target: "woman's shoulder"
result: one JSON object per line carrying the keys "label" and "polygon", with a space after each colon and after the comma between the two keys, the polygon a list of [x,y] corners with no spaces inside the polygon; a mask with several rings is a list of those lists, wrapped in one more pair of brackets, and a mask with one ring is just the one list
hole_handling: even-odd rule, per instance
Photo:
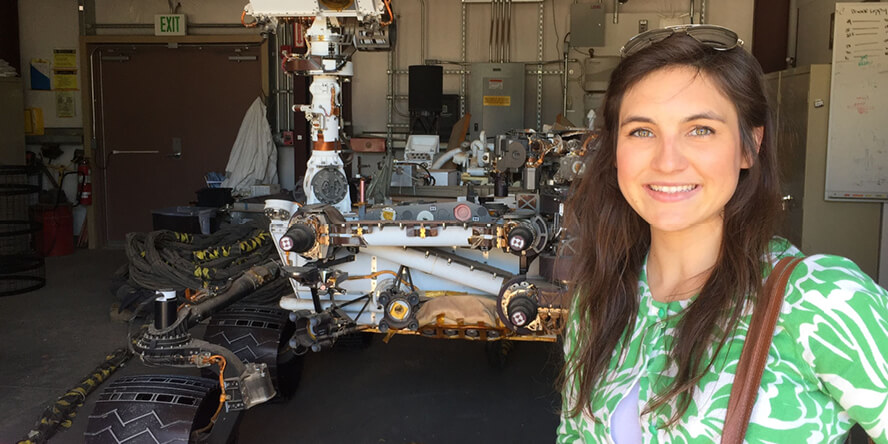
{"label": "woman's shoulder", "polygon": [[[780,237],[775,237],[770,241],[767,261],[774,267],[781,259],[792,257],[799,257],[804,258],[794,269],[789,280],[787,291],[794,290],[829,290],[849,287],[855,289],[861,286],[873,290],[882,290],[871,277],[862,271],[856,263],[845,257],[828,254],[819,254],[807,256],[789,241]],[[766,270],[767,274],[771,270]]]}
{"label": "woman's shoulder", "polygon": [[888,314],[888,293],[850,259],[841,256],[825,254],[820,254],[805,257],[792,272],[786,289],[783,313],[785,320],[795,324],[804,323],[816,323],[825,320],[831,323],[855,323],[879,314],[873,321],[884,321],[878,317]]}

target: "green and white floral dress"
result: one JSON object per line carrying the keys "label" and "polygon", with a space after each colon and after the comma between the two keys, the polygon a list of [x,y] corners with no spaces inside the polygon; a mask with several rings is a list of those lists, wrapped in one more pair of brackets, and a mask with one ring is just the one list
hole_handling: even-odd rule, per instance
{"label": "green and white floral dress", "polygon": [[[748,443],[842,443],[853,423],[860,423],[876,443],[888,444],[888,294],[849,260],[838,256],[818,255],[807,258],[793,270],[746,437]],[[664,303],[652,300],[644,266],[639,279],[640,307],[627,349],[613,357],[604,381],[596,389],[591,404],[597,423],[584,414],[573,418],[562,417],[558,432],[558,443],[611,443],[610,421],[616,406],[636,383],[640,383],[639,412],[654,393],[662,392],[675,374],[675,365],[667,367],[668,345],[682,311],[693,299]],[[698,383],[692,403],[680,421],[671,428],[660,428],[673,414],[668,406],[641,417],[643,443],[712,443],[720,440],[732,383],[751,315],[748,311],[740,321],[736,332],[719,354],[712,369]],[[781,257],[802,255],[785,240],[775,240],[771,246],[771,260],[774,265]],[[574,311],[565,335],[565,353],[570,353],[575,344],[577,315]],[[578,385],[572,380],[563,399],[571,399]]]}

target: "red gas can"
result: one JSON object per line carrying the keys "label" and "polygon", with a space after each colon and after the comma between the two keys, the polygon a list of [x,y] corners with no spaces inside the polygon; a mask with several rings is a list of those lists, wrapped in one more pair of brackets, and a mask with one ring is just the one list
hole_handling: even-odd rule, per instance
{"label": "red gas can", "polygon": [[71,206],[67,204],[61,204],[57,206],[49,205],[37,205],[30,207],[31,219],[42,224],[42,228],[34,234],[34,249],[43,256],[59,256],[71,254],[74,250],[73,237],[73,219]]}

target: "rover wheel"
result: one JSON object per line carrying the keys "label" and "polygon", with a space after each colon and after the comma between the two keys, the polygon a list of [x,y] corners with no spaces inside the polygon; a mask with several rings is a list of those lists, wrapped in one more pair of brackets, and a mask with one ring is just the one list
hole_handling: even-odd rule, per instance
{"label": "rover wheel", "polygon": [[192,432],[207,426],[218,406],[220,389],[218,379],[173,375],[137,375],[119,378],[104,389],[97,400],[95,409],[88,419],[87,429],[84,433],[84,441],[89,444],[119,443],[123,442],[132,443],[188,443]]}
{"label": "rover wheel", "polygon": [[303,356],[292,349],[288,344],[294,330],[294,325],[289,320],[289,311],[274,306],[235,304],[216,314],[210,319],[203,340],[228,348],[244,362],[265,363],[268,367],[276,390],[281,398],[287,398],[294,392],[300,379],[303,363]]}

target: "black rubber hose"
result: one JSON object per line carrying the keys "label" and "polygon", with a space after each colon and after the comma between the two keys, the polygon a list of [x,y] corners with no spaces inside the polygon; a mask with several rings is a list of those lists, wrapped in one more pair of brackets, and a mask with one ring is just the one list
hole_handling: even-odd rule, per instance
{"label": "black rubber hose", "polygon": [[224,291],[218,295],[197,305],[191,307],[191,315],[189,318],[187,328],[191,328],[203,320],[243,298],[267,282],[272,280],[278,276],[280,269],[278,265],[274,262],[269,262],[263,265],[253,267],[236,280]]}

